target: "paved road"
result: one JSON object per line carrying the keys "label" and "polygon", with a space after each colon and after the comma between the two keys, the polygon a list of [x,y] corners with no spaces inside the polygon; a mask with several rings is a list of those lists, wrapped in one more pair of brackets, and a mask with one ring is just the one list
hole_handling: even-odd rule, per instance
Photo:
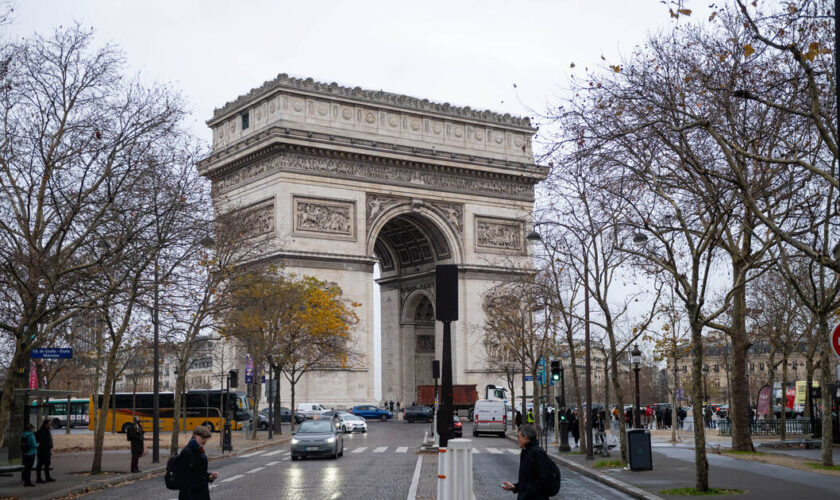
{"label": "paved road", "polygon": [[[211,470],[219,471],[220,477],[211,487],[211,497],[218,499],[236,498],[331,499],[430,499],[436,496],[437,454],[416,453],[428,425],[399,422],[370,422],[368,434],[345,435],[345,455],[337,460],[321,459],[290,462],[288,446],[272,448],[226,460],[211,463]],[[475,437],[474,474],[476,498],[513,500],[516,496],[501,489],[499,485],[503,480],[515,480],[518,469],[519,451],[514,442],[498,437]],[[94,493],[91,498],[140,498],[151,500],[177,498],[177,492],[166,490],[161,476]],[[563,476],[562,498],[611,499],[627,497],[596,482],[566,469],[561,469]],[[464,436],[471,437],[471,428],[467,423]]]}

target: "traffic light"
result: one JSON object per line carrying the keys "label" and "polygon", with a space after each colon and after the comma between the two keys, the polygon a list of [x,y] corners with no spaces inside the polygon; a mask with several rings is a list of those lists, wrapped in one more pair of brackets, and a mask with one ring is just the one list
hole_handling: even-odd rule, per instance
{"label": "traffic light", "polygon": [[555,381],[559,381],[561,377],[560,370],[560,360],[552,360],[550,364],[551,374],[551,378]]}
{"label": "traffic light", "polygon": [[230,370],[229,375],[229,387],[232,388],[237,388],[238,384],[238,370],[233,369],[235,370]]}

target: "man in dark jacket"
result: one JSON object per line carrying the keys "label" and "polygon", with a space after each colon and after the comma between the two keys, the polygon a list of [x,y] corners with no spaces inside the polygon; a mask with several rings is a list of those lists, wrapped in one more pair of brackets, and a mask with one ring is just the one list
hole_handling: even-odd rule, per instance
{"label": "man in dark jacket", "polygon": [[127,428],[127,438],[130,443],[131,449],[131,473],[139,473],[139,459],[143,452],[144,448],[144,432],[139,417],[134,416],[133,424]]}
{"label": "man in dark jacket", "polygon": [[517,483],[505,482],[501,484],[503,489],[517,493],[517,500],[539,500],[548,499],[553,471],[547,460],[550,460],[545,452],[537,443],[537,435],[536,428],[532,425],[526,424],[518,431],[518,443],[522,451],[520,455],[520,463]]}
{"label": "man in dark jacket", "polygon": [[178,456],[177,474],[181,484],[179,490],[179,500],[209,500],[209,483],[215,480],[218,476],[218,472],[208,473],[208,459],[205,453],[204,447],[212,435],[206,427],[199,426],[194,429],[192,438]]}
{"label": "man in dark jacket", "polygon": [[[36,440],[38,444],[36,475],[36,483],[56,481],[50,475],[51,456],[53,447],[53,442],[50,431],[51,425],[51,421],[47,418],[35,434]],[[45,479],[42,481],[41,472],[43,470]]]}

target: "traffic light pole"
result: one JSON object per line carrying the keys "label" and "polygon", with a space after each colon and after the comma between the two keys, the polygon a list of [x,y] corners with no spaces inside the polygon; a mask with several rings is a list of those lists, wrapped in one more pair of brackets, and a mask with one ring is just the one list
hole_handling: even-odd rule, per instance
{"label": "traffic light pole", "polygon": [[446,449],[451,432],[453,417],[453,393],[452,370],[451,335],[451,321],[443,321],[443,342],[441,372],[441,401],[439,414],[437,422],[437,429],[439,436],[439,446]]}

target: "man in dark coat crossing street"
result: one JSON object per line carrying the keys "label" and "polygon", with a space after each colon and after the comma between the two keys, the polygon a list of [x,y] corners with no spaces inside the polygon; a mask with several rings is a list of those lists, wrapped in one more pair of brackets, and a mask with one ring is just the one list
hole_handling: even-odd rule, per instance
{"label": "man in dark coat crossing street", "polygon": [[199,426],[194,429],[192,438],[182,450],[178,456],[177,475],[180,481],[179,500],[210,500],[209,483],[214,481],[218,476],[218,472],[208,473],[208,466],[209,462],[205,452],[204,447],[211,436],[210,430],[203,426]]}

